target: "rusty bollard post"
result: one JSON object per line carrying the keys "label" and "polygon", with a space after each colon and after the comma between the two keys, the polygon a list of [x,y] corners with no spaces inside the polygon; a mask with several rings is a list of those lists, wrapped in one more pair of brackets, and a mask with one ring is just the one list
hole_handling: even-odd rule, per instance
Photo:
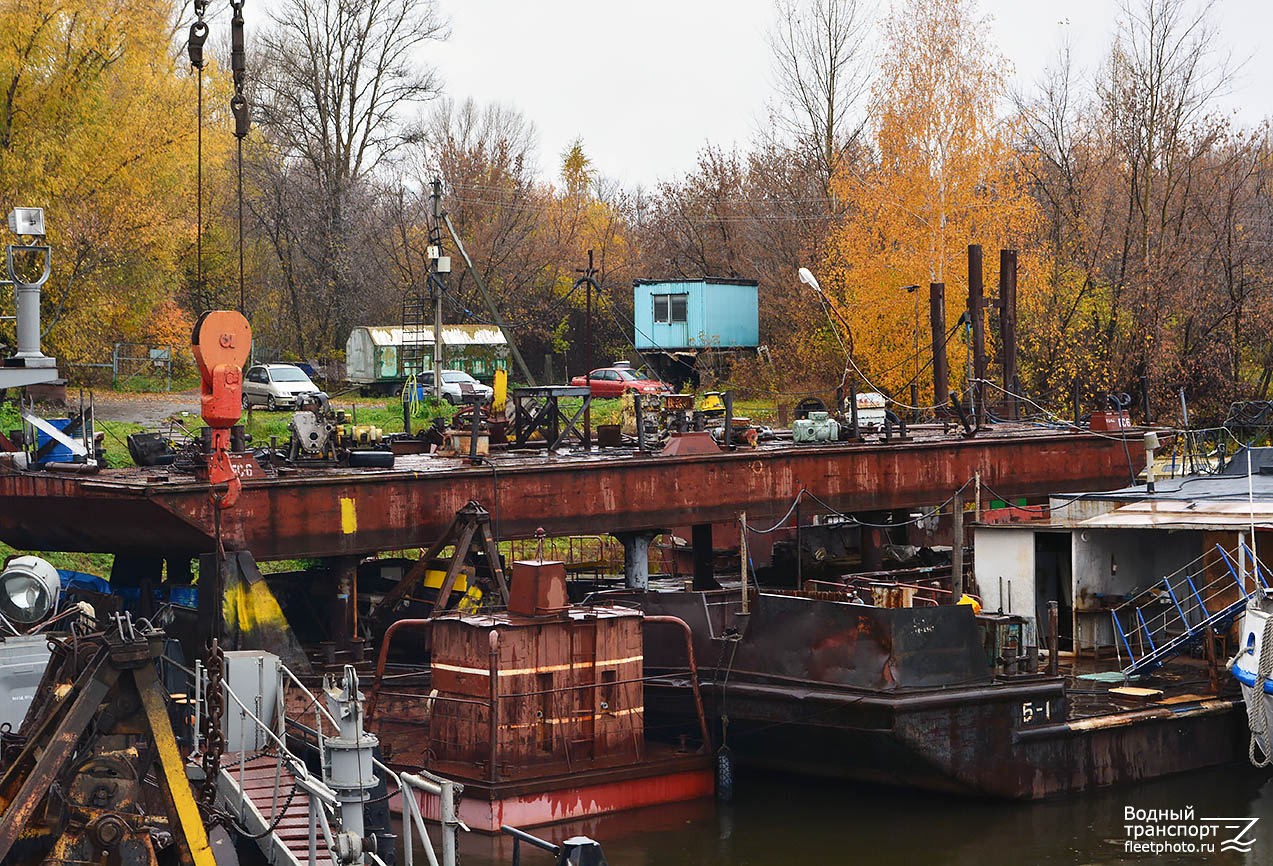
{"label": "rusty bollard post", "polygon": [[1058,636],[1059,616],[1059,603],[1051,600],[1048,604],[1048,621],[1049,625],[1048,646],[1049,655],[1048,664],[1048,674],[1054,677],[1059,675],[1059,640]]}

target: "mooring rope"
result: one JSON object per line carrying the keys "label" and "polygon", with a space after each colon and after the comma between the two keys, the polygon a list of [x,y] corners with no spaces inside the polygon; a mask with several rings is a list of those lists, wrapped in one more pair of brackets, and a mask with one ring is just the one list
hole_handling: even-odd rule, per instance
{"label": "mooring rope", "polygon": [[[1258,768],[1264,768],[1273,764],[1273,751],[1268,748],[1268,723],[1266,713],[1266,697],[1264,685],[1273,671],[1273,615],[1265,618],[1259,659],[1251,694],[1246,707],[1249,726],[1251,733],[1248,754],[1251,763]],[[1259,741],[1260,749],[1264,754],[1262,759],[1256,759],[1257,741]]]}

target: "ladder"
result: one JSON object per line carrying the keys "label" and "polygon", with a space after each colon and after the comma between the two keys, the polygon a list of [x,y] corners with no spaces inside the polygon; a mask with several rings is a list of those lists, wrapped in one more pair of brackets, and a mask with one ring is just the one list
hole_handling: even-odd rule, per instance
{"label": "ladder", "polygon": [[[1190,647],[1210,631],[1227,627],[1238,617],[1258,587],[1254,586],[1248,591],[1234,561],[1237,549],[1232,554],[1216,544],[1223,568],[1216,578],[1205,583],[1207,553],[1129,599],[1111,612],[1118,652],[1127,651],[1128,664],[1121,671],[1126,677],[1149,673]],[[1269,588],[1264,568],[1244,541],[1241,547],[1250,564],[1252,585],[1256,580],[1266,592]]]}
{"label": "ladder", "polygon": [[273,755],[262,755],[250,758],[236,766],[221,768],[218,782],[218,791],[223,801],[252,835],[265,834],[257,841],[271,866],[333,866],[333,857],[325,842],[316,811],[311,814],[310,793],[298,781],[285,762]]}
{"label": "ladder", "polygon": [[433,331],[434,304],[430,288],[412,285],[405,288],[402,305],[402,337],[399,349],[399,374],[405,378],[418,378],[424,373],[432,373],[432,356],[435,345]]}

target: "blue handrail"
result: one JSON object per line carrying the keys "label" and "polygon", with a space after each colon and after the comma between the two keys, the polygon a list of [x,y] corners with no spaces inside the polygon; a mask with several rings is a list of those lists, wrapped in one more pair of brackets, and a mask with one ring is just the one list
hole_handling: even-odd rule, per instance
{"label": "blue handrail", "polygon": [[[1138,594],[1111,612],[1118,639],[1128,652],[1129,662],[1122,672],[1129,676],[1150,672],[1189,647],[1209,630],[1225,626],[1236,618],[1252,594],[1247,591],[1230,555],[1220,545],[1216,545],[1227,572],[1201,588],[1195,583],[1190,568],[1201,563],[1200,573],[1205,573],[1205,555]],[[1270,588],[1264,571],[1253,551],[1243,543],[1253,565],[1252,573],[1266,591]],[[1164,588],[1172,606],[1162,612]],[[1238,599],[1229,601],[1223,597],[1238,589]]]}

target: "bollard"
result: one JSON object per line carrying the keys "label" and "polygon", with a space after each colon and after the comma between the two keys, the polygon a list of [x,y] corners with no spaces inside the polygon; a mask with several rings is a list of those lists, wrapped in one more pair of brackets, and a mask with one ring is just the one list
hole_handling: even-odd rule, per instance
{"label": "bollard", "polygon": [[1059,618],[1059,603],[1055,601],[1048,601],[1049,642],[1048,647],[1049,652],[1048,671],[1049,676],[1055,677],[1059,675],[1059,640],[1058,636]]}
{"label": "bollard", "polygon": [[732,448],[733,406],[733,394],[731,389],[723,394],[725,407],[724,429],[722,438],[723,446],[727,449]]}
{"label": "bollard", "polygon": [[643,399],[641,393],[634,394],[634,409],[636,428],[637,448],[638,452],[644,451],[645,447],[645,436],[643,406]]}

